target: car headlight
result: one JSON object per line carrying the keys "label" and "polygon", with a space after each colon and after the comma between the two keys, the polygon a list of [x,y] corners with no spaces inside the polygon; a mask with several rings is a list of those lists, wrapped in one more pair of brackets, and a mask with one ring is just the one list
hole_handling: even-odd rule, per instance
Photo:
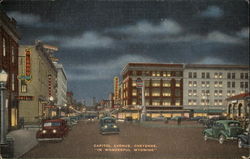
{"label": "car headlight", "polygon": [[108,128],[107,124],[106,126],[105,124],[104,128]]}
{"label": "car headlight", "polygon": [[53,133],[56,133],[57,132],[54,128],[53,131]]}
{"label": "car headlight", "polygon": [[117,128],[117,126],[115,125],[112,127]]}
{"label": "car headlight", "polygon": [[45,130],[43,130],[42,133],[44,134],[48,131]]}

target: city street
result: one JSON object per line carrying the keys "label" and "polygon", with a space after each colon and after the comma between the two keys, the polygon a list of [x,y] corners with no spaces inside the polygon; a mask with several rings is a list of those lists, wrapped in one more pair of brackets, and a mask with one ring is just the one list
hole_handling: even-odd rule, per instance
{"label": "city street", "polygon": [[164,159],[169,158],[173,159],[182,158],[194,158],[198,159],[217,158],[223,158],[227,159],[232,158],[239,158],[244,155],[248,155],[248,149],[238,149],[236,143],[230,142],[221,145],[216,141],[208,140],[210,141],[205,142],[201,133],[203,129],[194,122],[183,122],[181,126],[175,125],[177,124],[171,121],[167,126],[160,122],[156,123],[152,122],[142,126],[143,125],[128,123],[120,123],[120,135],[100,135],[98,129],[98,122],[90,122],[80,121],[70,132],[66,138],[61,142],[44,142],[40,143],[30,151],[22,156],[22,158],[84,158],[99,159],[114,158],[130,159],[134,158],[139,159],[152,159],[159,158]]}

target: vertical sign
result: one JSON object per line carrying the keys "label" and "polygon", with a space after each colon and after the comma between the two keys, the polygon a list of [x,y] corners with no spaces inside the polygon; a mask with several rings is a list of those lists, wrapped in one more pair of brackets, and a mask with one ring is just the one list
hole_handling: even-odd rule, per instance
{"label": "vertical sign", "polygon": [[114,98],[115,100],[119,99],[119,79],[116,75],[114,78]]}
{"label": "vertical sign", "polygon": [[48,97],[51,97],[52,95],[52,75],[49,74],[48,77]]}
{"label": "vertical sign", "polygon": [[30,49],[25,49],[25,60],[26,58],[25,71],[26,71],[25,74],[26,78],[24,78],[28,81],[32,80],[31,79],[31,53]]}

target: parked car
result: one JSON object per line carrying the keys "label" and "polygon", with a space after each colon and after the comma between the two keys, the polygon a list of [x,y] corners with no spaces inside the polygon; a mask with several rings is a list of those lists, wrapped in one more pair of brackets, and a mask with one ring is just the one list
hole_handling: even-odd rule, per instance
{"label": "parked car", "polygon": [[116,123],[116,119],[111,117],[103,117],[105,118],[101,118],[99,122],[99,129],[101,134],[119,134],[120,130],[117,124]]}
{"label": "parked car", "polygon": [[42,123],[42,127],[41,129],[37,131],[36,136],[37,140],[40,141],[57,140],[63,140],[63,139],[67,134],[69,130],[69,129],[65,120],[61,119],[55,119],[53,120],[44,120]]}
{"label": "parked car", "polygon": [[162,116],[156,116],[158,117],[154,117],[153,116],[152,121],[167,121],[168,119],[166,117]]}
{"label": "parked car", "polygon": [[248,128],[246,128],[246,131],[242,134],[238,136],[238,148],[250,148],[250,134],[249,130],[250,128],[250,124],[248,124]]}
{"label": "parked car", "polygon": [[207,128],[211,128],[215,122],[215,121],[222,120],[226,120],[227,118],[223,116],[219,116],[221,117],[213,117],[204,121],[203,125]]}
{"label": "parked car", "polygon": [[222,144],[227,140],[237,140],[238,136],[239,135],[243,133],[243,129],[241,127],[239,122],[234,120],[217,120],[219,121],[215,121],[214,125],[210,128],[203,131],[204,139],[206,141],[209,139],[214,139],[218,140],[220,144]]}

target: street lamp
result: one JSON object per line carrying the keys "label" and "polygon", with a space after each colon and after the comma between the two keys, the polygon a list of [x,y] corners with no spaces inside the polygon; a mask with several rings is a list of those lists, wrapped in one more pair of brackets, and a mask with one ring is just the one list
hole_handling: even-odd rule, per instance
{"label": "street lamp", "polygon": [[0,88],[1,104],[1,131],[0,144],[5,144],[6,139],[5,128],[5,111],[4,96],[4,92],[8,77],[8,75],[4,70],[0,70]]}

